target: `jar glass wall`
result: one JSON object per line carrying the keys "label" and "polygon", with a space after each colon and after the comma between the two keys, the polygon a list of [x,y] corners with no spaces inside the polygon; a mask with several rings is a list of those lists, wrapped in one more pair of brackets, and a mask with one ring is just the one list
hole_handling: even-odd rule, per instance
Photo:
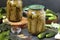
{"label": "jar glass wall", "polygon": [[34,6],[30,6],[30,8],[28,12],[28,31],[32,34],[34,35],[35,33],[35,35],[41,32],[45,31],[45,15],[44,6],[40,5],[32,5]]}
{"label": "jar glass wall", "polygon": [[20,0],[8,0],[7,3],[7,17],[9,21],[14,22],[19,22],[21,20],[22,16],[22,1]]}

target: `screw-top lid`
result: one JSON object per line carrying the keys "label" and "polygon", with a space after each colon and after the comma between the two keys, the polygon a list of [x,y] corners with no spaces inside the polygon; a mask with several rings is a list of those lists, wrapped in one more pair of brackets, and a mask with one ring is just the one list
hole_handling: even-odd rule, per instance
{"label": "screw-top lid", "polygon": [[42,5],[32,5],[28,7],[31,9],[36,10],[44,9],[46,7]]}

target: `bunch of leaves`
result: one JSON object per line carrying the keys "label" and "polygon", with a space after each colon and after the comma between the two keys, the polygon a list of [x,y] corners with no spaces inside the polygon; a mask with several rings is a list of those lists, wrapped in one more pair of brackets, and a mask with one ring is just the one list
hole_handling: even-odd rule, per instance
{"label": "bunch of leaves", "polygon": [[60,33],[60,26],[59,24],[58,32]]}
{"label": "bunch of leaves", "polygon": [[1,33],[0,34],[0,40],[9,40],[9,36],[10,32],[9,30]]}
{"label": "bunch of leaves", "polygon": [[5,31],[10,30],[11,26],[7,24],[3,23],[1,24],[0,25],[0,30],[1,32]]}
{"label": "bunch of leaves", "polygon": [[0,7],[0,19],[4,18],[3,17],[3,14],[7,12],[6,11],[4,8]]}
{"label": "bunch of leaves", "polygon": [[10,30],[11,26],[7,24],[3,23],[1,24],[0,25],[0,40],[9,40],[10,38]]}
{"label": "bunch of leaves", "polygon": [[3,16],[0,12],[0,19],[4,18],[3,17]]}
{"label": "bunch of leaves", "polygon": [[0,7],[0,13],[2,14],[6,13],[6,9],[4,7]]}

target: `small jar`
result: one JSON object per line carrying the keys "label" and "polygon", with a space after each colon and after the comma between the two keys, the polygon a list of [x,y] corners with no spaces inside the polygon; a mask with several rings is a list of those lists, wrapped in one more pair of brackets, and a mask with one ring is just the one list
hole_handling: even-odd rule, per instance
{"label": "small jar", "polygon": [[44,6],[42,5],[33,5],[29,7],[28,16],[28,30],[31,34],[36,35],[41,32],[45,31],[45,15]]}
{"label": "small jar", "polygon": [[9,21],[14,22],[19,22],[22,18],[22,1],[20,0],[8,0],[7,3],[7,17]]}

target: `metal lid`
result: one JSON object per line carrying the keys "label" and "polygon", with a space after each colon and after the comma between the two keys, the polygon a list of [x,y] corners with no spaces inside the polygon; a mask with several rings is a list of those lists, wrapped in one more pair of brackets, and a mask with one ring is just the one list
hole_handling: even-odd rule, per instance
{"label": "metal lid", "polygon": [[44,9],[46,7],[42,5],[32,5],[28,7],[31,9],[36,10]]}

